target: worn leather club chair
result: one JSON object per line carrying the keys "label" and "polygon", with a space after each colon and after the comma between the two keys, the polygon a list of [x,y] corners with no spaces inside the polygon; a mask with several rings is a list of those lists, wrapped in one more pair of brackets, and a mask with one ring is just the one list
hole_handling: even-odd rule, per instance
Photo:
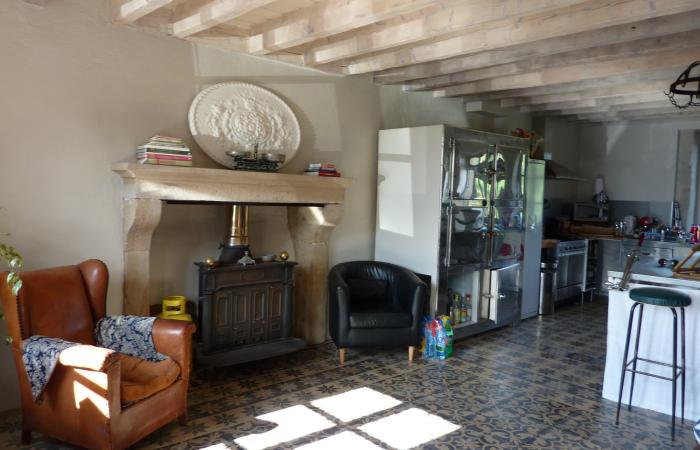
{"label": "worn leather club chair", "polygon": [[[100,449],[124,449],[177,417],[183,425],[186,420],[186,398],[189,380],[191,352],[191,337],[196,327],[190,322],[156,319],[153,329],[153,340],[158,351],[171,358],[160,362],[144,361],[95,346],[93,331],[97,321],[106,315],[107,268],[100,260],[89,260],[77,265],[20,273],[24,285],[16,298],[6,283],[6,273],[0,275],[0,295],[10,335],[13,339],[12,350],[18,377],[22,407],[22,444],[30,443],[32,430],[81,447]],[[54,337],[82,344],[63,351],[39,403],[34,401],[22,360],[21,343],[32,335]]]}
{"label": "worn leather club chair", "polygon": [[369,261],[358,261],[338,264],[329,271],[329,330],[332,338],[339,350],[340,365],[345,363],[345,348],[360,347],[393,346],[408,346],[408,359],[413,360],[414,347],[419,344],[421,315],[427,292],[426,284],[413,272],[408,269],[389,263]]}

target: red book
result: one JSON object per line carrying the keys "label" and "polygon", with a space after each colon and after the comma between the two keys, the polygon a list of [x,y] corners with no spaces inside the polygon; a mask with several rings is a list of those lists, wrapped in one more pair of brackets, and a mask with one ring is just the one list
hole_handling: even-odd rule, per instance
{"label": "red book", "polygon": [[137,157],[140,159],[149,158],[151,159],[168,160],[191,161],[192,159],[191,155],[180,155],[166,154],[150,152],[144,153],[137,153]]}

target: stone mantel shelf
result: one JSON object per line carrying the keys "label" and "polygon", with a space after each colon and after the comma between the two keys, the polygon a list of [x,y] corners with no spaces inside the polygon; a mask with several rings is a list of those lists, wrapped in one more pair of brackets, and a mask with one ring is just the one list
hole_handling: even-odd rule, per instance
{"label": "stone mantel shelf", "polygon": [[150,291],[150,253],[153,233],[160,221],[163,203],[170,201],[189,203],[236,203],[286,205],[288,224],[297,263],[294,292],[294,335],[312,344],[323,342],[326,338],[327,322],[327,305],[328,241],[331,233],[342,217],[345,190],[351,183],[350,179],[287,174],[238,171],[227,169],[218,169],[144,165],[133,163],[116,163],[110,168],[122,177],[124,276],[124,313],[136,315],[148,315],[151,300]]}
{"label": "stone mantel shelf", "polygon": [[351,180],[338,177],[316,177],[303,175],[242,171],[227,169],[196,168],[188,167],[145,165],[133,163],[114,163],[111,169],[122,177],[125,188],[123,194],[124,198],[158,199],[176,201],[266,204],[313,205],[338,204],[343,203],[346,188],[351,184]]}

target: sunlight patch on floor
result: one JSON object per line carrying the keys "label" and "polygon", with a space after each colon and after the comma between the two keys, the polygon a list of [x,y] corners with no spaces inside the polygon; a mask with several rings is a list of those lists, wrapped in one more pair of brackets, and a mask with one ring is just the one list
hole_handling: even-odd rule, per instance
{"label": "sunlight patch on floor", "polygon": [[200,448],[199,450],[232,450],[230,449],[232,448],[227,445],[222,443],[218,443],[210,446]]}
{"label": "sunlight patch on floor", "polygon": [[425,443],[457,430],[459,426],[427,412],[416,408],[412,408],[407,410],[359,427],[360,430],[397,449],[408,449]]}
{"label": "sunlight patch on floor", "polygon": [[373,444],[373,443],[354,433],[349,431],[345,431],[340,433],[318,441],[298,447],[294,450],[383,450],[382,448]]}
{"label": "sunlight patch on floor", "polygon": [[[459,429],[460,427],[437,416],[417,408],[412,408],[374,421],[361,426],[350,426],[397,449],[406,449],[420,445]],[[276,423],[277,427],[264,433],[252,434],[233,441],[246,450],[263,450],[341,425],[332,421],[302,404],[291,407],[256,417],[260,420]],[[363,417],[393,408],[403,403],[399,400],[369,388],[363,387],[340,394],[312,401],[312,406],[346,424]],[[334,435],[296,448],[306,450],[375,450],[383,448],[352,431],[346,430]],[[228,450],[223,444],[218,444],[208,450]]]}
{"label": "sunlight patch on floor", "polygon": [[321,415],[302,405],[298,405],[256,417],[257,419],[278,424],[278,426],[268,432],[250,435],[236,439],[234,442],[247,450],[260,450],[297,439],[310,434],[336,426],[334,423],[328,420]]}
{"label": "sunlight patch on floor", "polygon": [[399,405],[403,402],[394,398],[369,388],[363,387],[340,394],[310,402],[314,407],[318,408],[327,413],[344,422],[349,422]]}

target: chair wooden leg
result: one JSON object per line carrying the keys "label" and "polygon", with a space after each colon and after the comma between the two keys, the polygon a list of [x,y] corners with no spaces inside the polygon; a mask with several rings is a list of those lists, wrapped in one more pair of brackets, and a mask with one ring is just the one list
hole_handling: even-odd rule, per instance
{"label": "chair wooden leg", "polygon": [[23,445],[27,445],[31,444],[32,434],[31,430],[24,430],[24,428],[21,432],[21,444]]}
{"label": "chair wooden leg", "polygon": [[188,421],[187,413],[185,412],[177,418],[179,426],[186,426]]}
{"label": "chair wooden leg", "polygon": [[412,362],[414,357],[414,353],[415,347],[413,346],[409,346],[408,349],[408,358],[409,362]]}
{"label": "chair wooden leg", "polygon": [[341,366],[344,365],[345,361],[346,349],[344,348],[340,348],[338,349],[339,353],[339,362]]}

